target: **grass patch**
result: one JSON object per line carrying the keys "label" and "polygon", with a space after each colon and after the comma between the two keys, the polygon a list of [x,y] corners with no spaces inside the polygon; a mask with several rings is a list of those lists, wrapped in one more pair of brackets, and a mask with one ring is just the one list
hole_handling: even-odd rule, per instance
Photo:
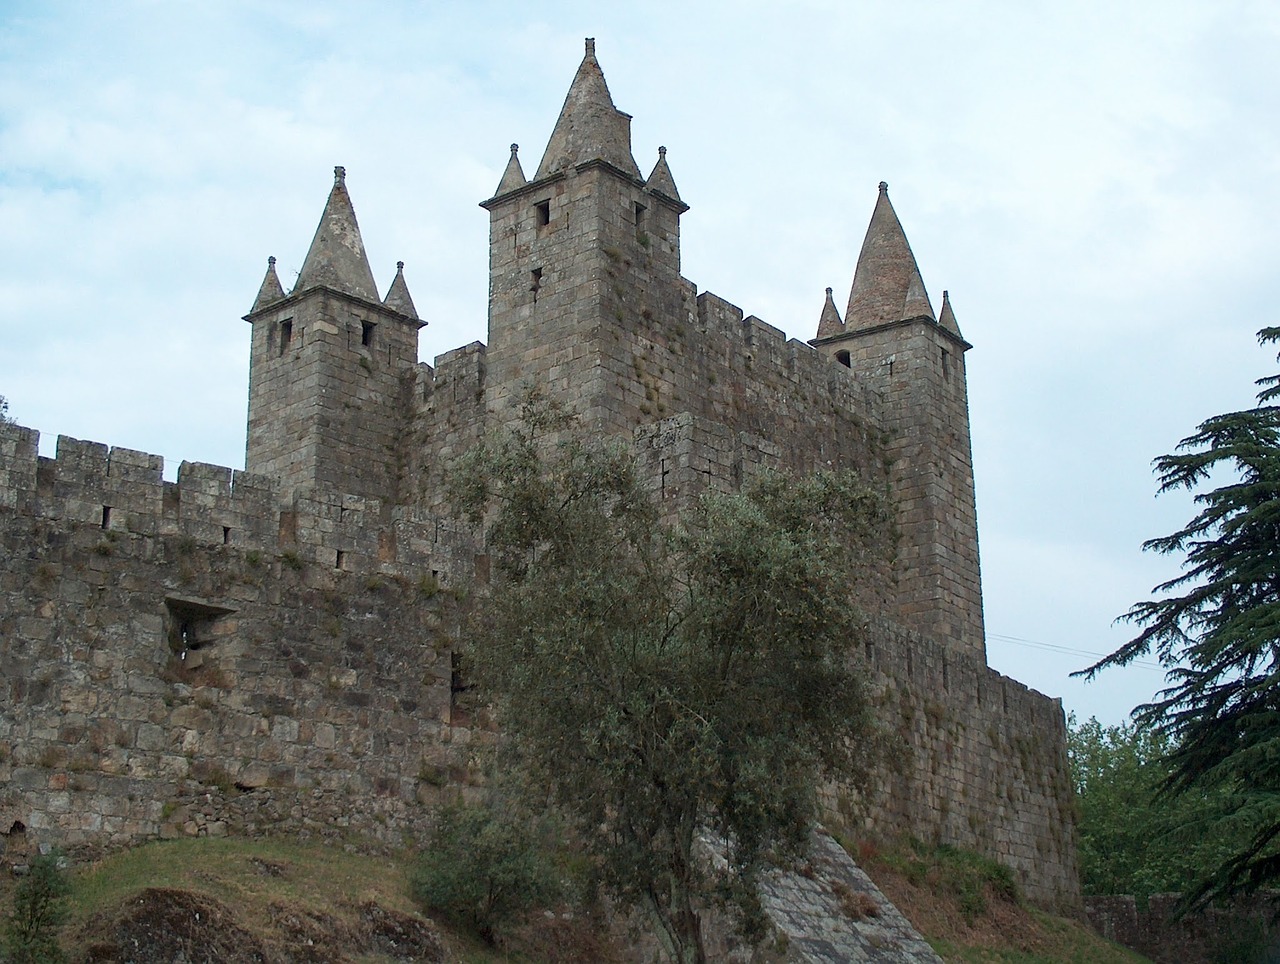
{"label": "grass patch", "polygon": [[1099,937],[1083,922],[1051,915],[1028,905],[1020,897],[1012,871],[989,858],[967,850],[945,846],[929,846],[910,839],[889,844],[841,839],[841,844],[945,961],[960,964],[1141,964],[1148,959]]}

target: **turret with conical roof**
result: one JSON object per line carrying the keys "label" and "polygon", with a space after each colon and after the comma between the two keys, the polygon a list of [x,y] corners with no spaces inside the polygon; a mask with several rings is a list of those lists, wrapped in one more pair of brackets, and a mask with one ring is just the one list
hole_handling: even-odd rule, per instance
{"label": "turret with conical roof", "polygon": [[688,286],[680,279],[679,218],[688,207],[681,201],[663,146],[648,180],[643,178],[632,154],[630,116],[616,108],[596,54],[594,40],[589,39],[533,180],[525,181],[514,146],[494,197],[482,203],[491,215],[489,336],[486,357],[490,409],[506,410],[525,385],[536,383],[566,403],[570,409],[621,425],[642,415],[637,404],[618,384],[619,372],[632,370],[627,339],[643,327],[687,316]]}
{"label": "turret with conical roof", "polygon": [[353,495],[390,499],[395,497],[395,451],[404,433],[404,415],[399,404],[402,378],[417,364],[417,333],[421,325],[400,269],[384,299],[379,299],[342,168],[338,168],[318,226],[291,293],[284,295],[272,257],[253,307],[245,319],[253,325],[246,469],[280,478],[284,492],[319,484]]}
{"label": "turret with conical roof", "polygon": [[899,604],[904,623],[943,639],[960,650],[985,655],[964,353],[971,347],[961,336],[946,293],[941,317],[936,321],[919,269],[883,181],[857,261],[843,328],[837,326],[833,308],[824,310],[813,345],[842,364],[882,399],[892,485],[900,507]]}

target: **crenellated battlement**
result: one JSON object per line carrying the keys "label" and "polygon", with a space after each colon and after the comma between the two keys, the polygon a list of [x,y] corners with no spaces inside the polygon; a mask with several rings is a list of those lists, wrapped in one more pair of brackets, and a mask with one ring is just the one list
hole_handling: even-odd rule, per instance
{"label": "crenellated battlement", "polygon": [[455,522],[414,507],[387,506],[379,500],[335,492],[324,486],[301,487],[283,495],[274,479],[223,466],[185,461],[179,465],[176,483],[163,480],[164,457],[59,435],[55,458],[39,457],[39,431],[18,425],[0,425],[0,509],[74,526],[96,527],[107,532],[179,537],[198,547],[226,546],[324,564],[337,570],[390,572],[418,568],[445,580],[471,578],[471,536]]}

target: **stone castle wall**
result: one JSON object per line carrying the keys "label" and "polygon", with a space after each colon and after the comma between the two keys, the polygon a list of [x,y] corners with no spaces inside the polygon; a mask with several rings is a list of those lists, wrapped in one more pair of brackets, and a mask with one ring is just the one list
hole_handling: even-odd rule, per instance
{"label": "stone castle wall", "polygon": [[278,831],[333,836],[353,833],[398,845],[422,825],[428,803],[444,784],[464,782],[470,729],[460,726],[447,610],[469,548],[443,523],[423,517],[371,521],[379,509],[362,500],[299,497],[282,513],[258,479],[216,467],[183,465],[178,484],[161,482],[159,457],[60,438],[57,460],[35,458],[36,432],[6,425],[0,429],[0,654],[3,704],[0,716],[0,843],[32,835],[69,844],[118,844],[167,834]]}
{"label": "stone castle wall", "polygon": [[[183,463],[177,484],[163,482],[160,457],[61,438],[56,459],[38,458],[36,431],[5,425],[0,436],[0,675],[5,680],[0,736],[0,842],[45,839],[96,846],[183,833],[292,833],[336,839],[356,836],[398,846],[420,833],[442,788],[468,784],[474,720],[455,673],[451,587],[471,582],[479,564],[467,533],[429,512],[300,489],[281,508],[268,481],[220,467]],[[879,792],[864,801],[833,788],[826,799],[831,819],[857,833],[900,834],[974,847],[1013,867],[1033,900],[1070,905],[1078,899],[1061,706],[945,646],[884,624],[866,655],[885,724],[900,751],[875,781]],[[783,452],[767,440],[684,414],[636,433],[640,468],[671,501],[781,463]],[[457,370],[477,373],[477,352],[462,350]],[[475,376],[461,377],[465,397]]]}

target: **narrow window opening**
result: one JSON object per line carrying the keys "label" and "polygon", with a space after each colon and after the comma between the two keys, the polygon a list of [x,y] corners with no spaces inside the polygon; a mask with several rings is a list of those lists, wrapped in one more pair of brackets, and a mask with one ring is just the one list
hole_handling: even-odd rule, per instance
{"label": "narrow window opening", "polygon": [[906,654],[906,674],[908,679],[913,679],[914,673],[913,658],[912,654],[909,650]]}
{"label": "narrow window opening", "polygon": [[533,295],[534,303],[536,304],[538,294],[542,285],[542,279],[543,269],[536,268],[531,271],[531,277],[530,290]]}
{"label": "narrow window opening", "polygon": [[231,527],[227,526],[222,526],[223,542],[224,545],[230,545],[231,541]]}
{"label": "narrow window opening", "polygon": [[282,357],[290,346],[292,338],[292,320],[285,320],[280,323],[279,342],[279,353]]}
{"label": "narrow window opening", "polygon": [[537,227],[544,227],[549,225],[551,217],[550,212],[550,201],[546,200],[535,204],[536,220]]}
{"label": "narrow window opening", "polygon": [[450,686],[450,724],[456,726],[466,726],[470,720],[470,701],[464,695],[473,688],[467,681],[462,661],[458,652],[452,652],[450,656],[451,671]]}
{"label": "narrow window opening", "polygon": [[836,353],[836,358],[839,363],[845,367],[851,367],[851,359],[850,352],[846,350],[841,350]]}
{"label": "narrow window opening", "polygon": [[374,345],[374,333],[376,326],[374,323],[367,321],[361,321],[362,330],[361,335],[361,345],[371,349]]}
{"label": "narrow window opening", "polygon": [[101,528],[106,529],[110,528],[111,514],[111,507],[105,505],[102,507],[101,522]]}
{"label": "narrow window opening", "polygon": [[344,568],[344,550],[336,550],[335,555],[335,562],[334,569],[340,570]]}
{"label": "narrow window opening", "polygon": [[644,236],[646,206],[637,202],[634,206],[634,213],[635,225],[637,236]]}
{"label": "narrow window opening", "polygon": [[945,379],[950,377],[950,353],[947,349],[943,348],[941,350],[941,369]]}

